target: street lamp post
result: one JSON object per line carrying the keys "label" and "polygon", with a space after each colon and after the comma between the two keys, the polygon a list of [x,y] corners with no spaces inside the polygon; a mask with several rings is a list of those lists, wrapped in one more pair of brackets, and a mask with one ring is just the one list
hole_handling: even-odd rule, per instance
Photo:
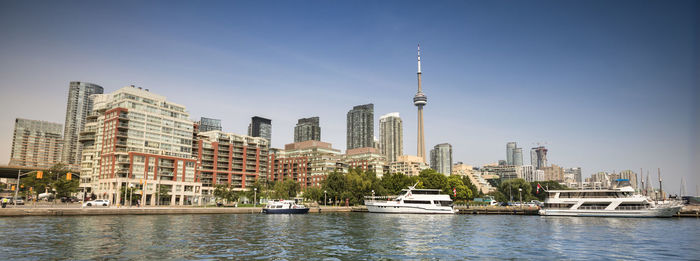
{"label": "street lamp post", "polygon": [[522,188],[520,188],[518,189],[519,193],[520,205],[522,209]]}
{"label": "street lamp post", "polygon": [[254,207],[256,207],[257,197],[257,188],[254,188]]}
{"label": "street lamp post", "polygon": [[327,204],[327,192],[328,191],[324,190],[324,206],[328,205]]}

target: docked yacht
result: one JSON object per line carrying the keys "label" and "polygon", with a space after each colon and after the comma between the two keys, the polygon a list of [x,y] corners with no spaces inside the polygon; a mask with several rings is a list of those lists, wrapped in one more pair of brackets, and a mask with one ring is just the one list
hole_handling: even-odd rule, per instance
{"label": "docked yacht", "polygon": [[263,213],[268,214],[306,214],[309,212],[309,208],[303,205],[296,204],[295,200],[271,200],[262,210]]}
{"label": "docked yacht", "polygon": [[539,210],[539,214],[545,216],[591,216],[614,217],[670,217],[677,213],[683,206],[678,202],[664,202],[658,203],[643,195],[637,194],[627,179],[619,179],[611,188],[607,189],[558,190],[547,190],[548,196],[545,200],[543,208]]}
{"label": "docked yacht", "polygon": [[397,196],[381,197],[366,197],[365,204],[369,212],[374,213],[399,213],[422,214],[454,214],[453,202],[449,196],[450,195],[440,194],[440,190],[436,189],[414,189],[417,184],[401,191],[401,195]]}

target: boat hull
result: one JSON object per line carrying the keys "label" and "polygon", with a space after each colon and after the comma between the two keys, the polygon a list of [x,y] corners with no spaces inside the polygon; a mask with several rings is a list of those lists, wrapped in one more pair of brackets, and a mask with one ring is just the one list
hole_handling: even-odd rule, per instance
{"label": "boat hull", "polygon": [[285,208],[277,209],[269,209],[265,208],[261,211],[266,214],[306,214],[309,212],[309,208],[301,208],[283,209]]}
{"label": "boat hull", "polygon": [[681,209],[681,205],[676,207],[646,209],[634,210],[581,210],[559,209],[540,209],[539,214],[543,216],[568,216],[591,217],[671,217]]}
{"label": "boat hull", "polygon": [[408,214],[454,214],[455,212],[453,208],[449,207],[439,207],[423,206],[419,206],[388,204],[366,204],[367,209],[371,213],[385,213]]}

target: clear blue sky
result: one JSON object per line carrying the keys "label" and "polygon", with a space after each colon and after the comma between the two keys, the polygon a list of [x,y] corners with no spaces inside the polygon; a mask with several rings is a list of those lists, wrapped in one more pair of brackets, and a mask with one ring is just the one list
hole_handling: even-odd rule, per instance
{"label": "clear blue sky", "polygon": [[446,141],[454,146],[454,160],[481,166],[505,158],[505,142],[516,141],[524,150],[525,162],[529,161],[529,148],[539,142],[548,146],[550,162],[566,167],[582,166],[584,177],[598,171],[662,169],[668,189],[677,193],[682,175],[688,180],[687,190],[694,192],[699,179],[700,149],[699,60],[700,4],[696,1],[419,1],[284,1],[267,2],[117,1],[1,1],[0,6],[0,123],[0,164],[9,160],[14,117],[63,122],[69,80],[100,83],[108,93],[128,84],[140,85],[187,107],[193,120],[205,116],[222,119],[224,130],[244,134],[251,116],[257,115],[273,119],[273,147],[280,147],[293,141],[293,127],[299,117],[321,116],[322,139],[345,150],[345,115],[352,106],[371,102],[375,104],[375,120],[385,113],[400,112],[404,122],[404,153],[415,154],[416,112],[411,100],[416,90],[416,45],[419,41],[423,50],[423,87],[430,101],[425,109],[426,141],[428,148]]}

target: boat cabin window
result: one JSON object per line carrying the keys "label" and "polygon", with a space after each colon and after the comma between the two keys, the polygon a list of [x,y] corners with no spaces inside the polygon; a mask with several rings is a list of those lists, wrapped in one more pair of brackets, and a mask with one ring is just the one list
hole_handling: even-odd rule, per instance
{"label": "boat cabin window", "polygon": [[556,208],[567,209],[571,208],[574,204],[562,204],[546,203],[545,206],[545,208]]}
{"label": "boat cabin window", "polygon": [[438,190],[412,190],[412,194],[417,195],[437,195],[441,192]]}
{"label": "boat cabin window", "polygon": [[444,206],[452,206],[452,201],[435,201],[436,206],[437,205]]}
{"label": "boat cabin window", "polygon": [[430,201],[418,200],[404,200],[404,203],[409,204],[431,204],[431,202]]}

